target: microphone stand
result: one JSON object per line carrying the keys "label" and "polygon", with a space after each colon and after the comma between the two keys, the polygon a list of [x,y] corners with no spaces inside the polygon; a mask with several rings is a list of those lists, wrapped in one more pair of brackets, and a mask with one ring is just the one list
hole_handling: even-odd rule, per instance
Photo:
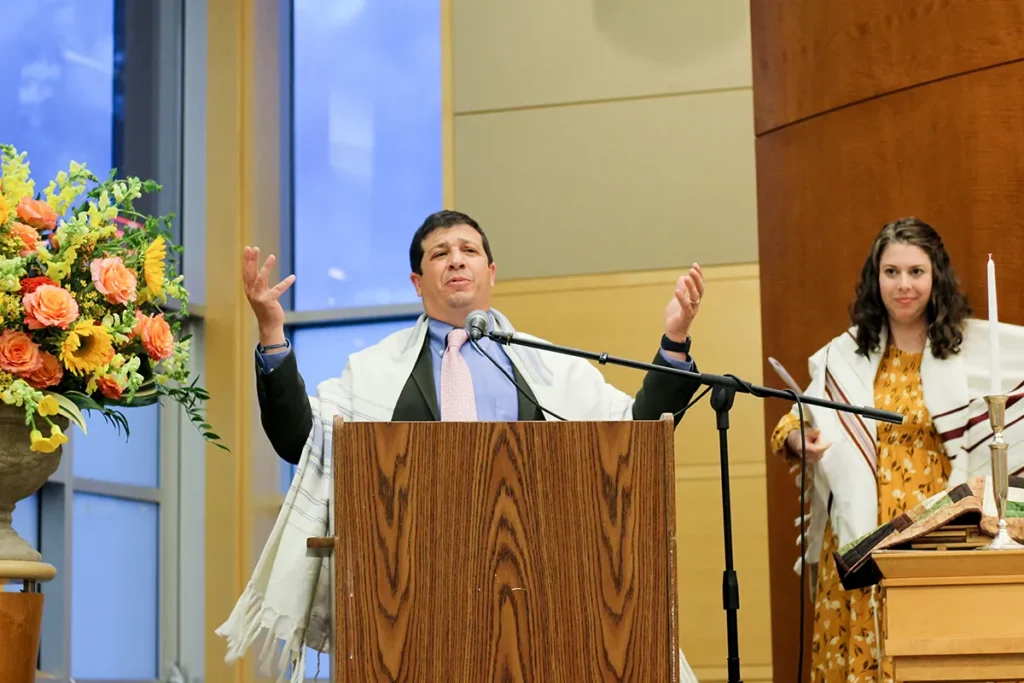
{"label": "microphone stand", "polygon": [[609,364],[685,377],[711,388],[711,406],[716,411],[720,453],[725,563],[723,578],[723,607],[726,612],[728,652],[727,657],[729,683],[741,683],[737,615],[739,607],[739,592],[738,577],[734,567],[728,451],[729,412],[737,392],[750,394],[759,398],[779,398],[793,401],[795,395],[801,403],[864,416],[868,418],[900,425],[904,421],[901,414],[869,407],[844,404],[795,393],[751,384],[734,377],[692,372],[670,367],[619,358],[603,353],[596,353],[521,337],[512,332],[478,330],[482,334],[496,342],[506,345],[519,345],[596,361],[602,365]]}

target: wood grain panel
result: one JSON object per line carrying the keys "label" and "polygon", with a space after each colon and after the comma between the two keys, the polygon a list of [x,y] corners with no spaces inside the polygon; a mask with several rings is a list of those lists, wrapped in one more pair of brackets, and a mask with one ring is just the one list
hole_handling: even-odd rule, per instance
{"label": "wood grain panel", "polygon": [[945,77],[1024,58],[1024,3],[1016,0],[786,0],[751,0],[751,18],[755,107],[755,127],[758,134],[857,101]]}
{"label": "wood grain panel", "polygon": [[336,572],[339,625],[337,631],[340,681],[677,681],[672,422],[587,423],[336,423],[334,444],[338,466]]}
{"label": "wood grain panel", "polygon": [[[763,355],[779,358],[802,384],[808,381],[806,357],[849,325],[847,309],[871,242],[884,223],[911,214],[930,222],[941,234],[978,317],[986,316],[985,256],[992,252],[998,266],[1000,319],[1024,324],[1024,289],[1015,284],[1024,261],[1024,117],[1024,64],[1019,62],[907,90],[827,114],[760,137],[757,142],[758,193]],[[798,584],[791,567],[797,558],[793,520],[799,515],[798,493],[784,463],[770,458],[767,469],[775,673],[777,680],[793,680],[795,671]],[[776,401],[765,403],[766,434],[790,406]],[[765,378],[773,377],[770,367],[764,364]]]}
{"label": "wood grain panel", "polygon": [[42,593],[12,592],[5,592],[0,584],[0,656],[0,681],[15,683],[32,681],[35,677],[37,658],[39,646],[44,598]]}

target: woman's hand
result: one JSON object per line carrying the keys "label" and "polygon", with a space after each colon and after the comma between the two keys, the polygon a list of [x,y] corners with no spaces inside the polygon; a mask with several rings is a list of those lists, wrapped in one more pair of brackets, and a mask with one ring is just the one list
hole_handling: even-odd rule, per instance
{"label": "woman's hand", "polygon": [[[805,428],[804,432],[806,436],[806,460],[809,462],[817,462],[821,460],[825,452],[832,444],[821,439],[820,430],[811,428]],[[789,433],[786,439],[786,447],[797,456],[801,456],[801,430],[798,428]]]}

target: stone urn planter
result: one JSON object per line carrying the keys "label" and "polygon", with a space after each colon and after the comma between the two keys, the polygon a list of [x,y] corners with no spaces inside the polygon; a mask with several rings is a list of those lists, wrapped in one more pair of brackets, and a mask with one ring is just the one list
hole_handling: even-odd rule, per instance
{"label": "stone urn planter", "polygon": [[[0,403],[0,561],[13,560],[40,562],[42,557],[27,541],[19,536],[11,526],[12,514],[17,503],[38,491],[59,466],[62,454],[61,447],[48,454],[30,450],[30,427],[25,424],[23,409]],[[61,415],[50,417],[66,434],[69,421]],[[42,433],[48,437],[49,432],[44,419],[36,418]]]}

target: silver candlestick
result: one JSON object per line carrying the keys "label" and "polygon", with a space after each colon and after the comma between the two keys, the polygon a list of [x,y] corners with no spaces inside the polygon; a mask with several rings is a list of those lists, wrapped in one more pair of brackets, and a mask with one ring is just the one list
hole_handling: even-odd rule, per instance
{"label": "silver candlestick", "polygon": [[1007,530],[1006,511],[1008,496],[1008,445],[1004,438],[1006,395],[994,395],[985,397],[989,413],[989,419],[994,435],[990,448],[993,492],[998,516],[998,529],[995,537],[984,549],[993,550],[1020,549],[1024,546],[1013,539]]}

